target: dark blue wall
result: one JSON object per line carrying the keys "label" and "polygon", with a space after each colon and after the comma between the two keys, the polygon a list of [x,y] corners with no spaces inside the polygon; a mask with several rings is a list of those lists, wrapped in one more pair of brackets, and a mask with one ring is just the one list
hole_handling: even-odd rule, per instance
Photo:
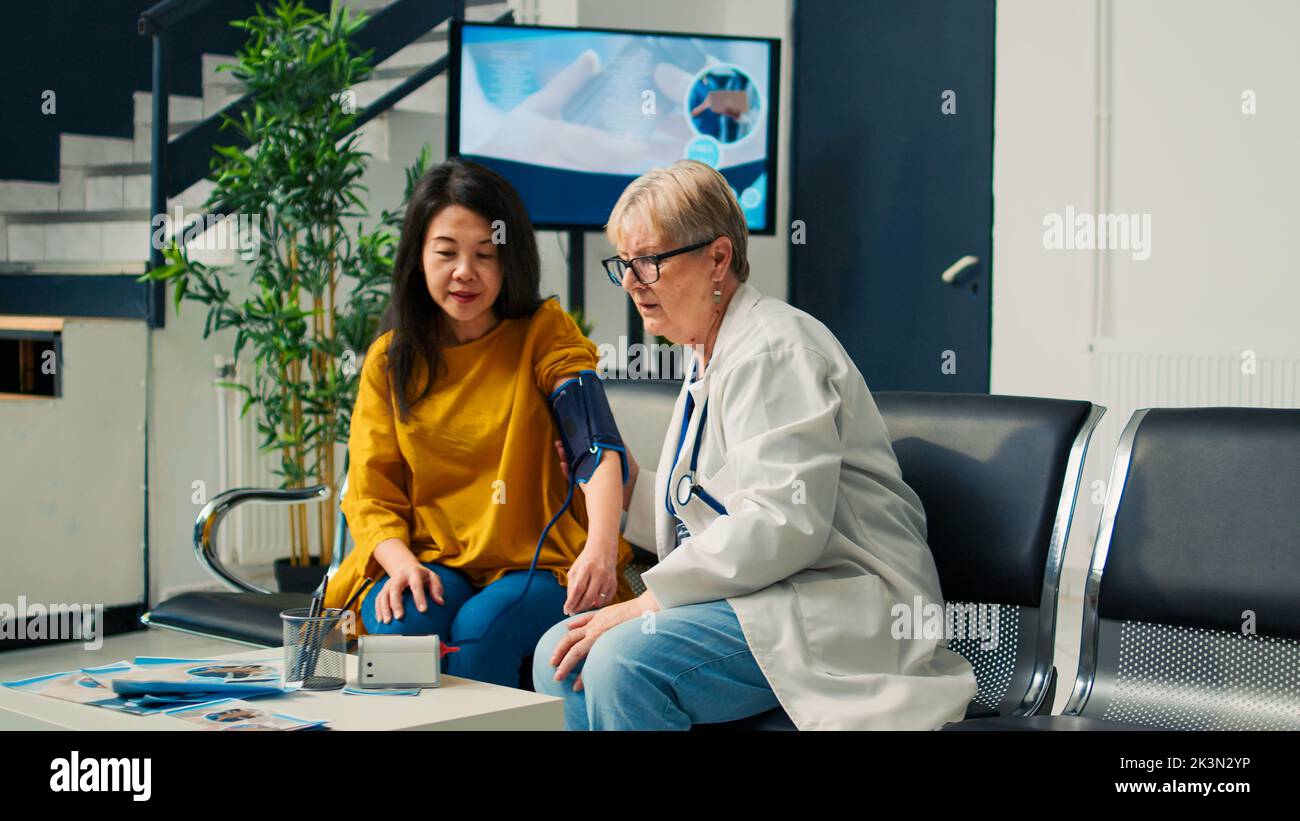
{"label": "dark blue wall", "polygon": [[[0,179],[57,181],[59,132],[121,137],[133,137],[132,92],[150,89],[151,38],[136,34],[139,14],[158,0],[15,0],[5,3],[0,31],[0,156]],[[244,42],[244,32],[229,26],[229,21],[253,15],[256,0],[219,0],[181,23],[171,39],[171,93],[201,96],[201,55],[205,53],[233,54]],[[56,114],[42,115],[42,93],[48,89],[56,92]],[[309,0],[310,7],[328,9],[328,0]]]}

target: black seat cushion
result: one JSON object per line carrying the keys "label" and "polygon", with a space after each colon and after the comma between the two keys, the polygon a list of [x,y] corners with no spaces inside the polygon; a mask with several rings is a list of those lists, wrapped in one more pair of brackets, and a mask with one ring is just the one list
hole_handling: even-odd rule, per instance
{"label": "black seat cushion", "polygon": [[283,646],[283,628],[280,614],[284,610],[309,606],[311,597],[307,594],[281,593],[272,594],[198,591],[179,594],[159,604],[150,611],[148,618],[150,624],[190,631],[201,634],[270,647]]}
{"label": "black seat cushion", "polygon": [[1257,613],[1260,634],[1300,640],[1300,608],[1295,605],[1300,576],[1300,410],[1247,408],[1150,409],[1137,428],[1128,474],[1109,547],[1099,596],[1101,618],[1241,632],[1244,611]]}
{"label": "black seat cushion", "polygon": [[928,537],[946,600],[1040,607],[1050,538],[1072,444],[1092,408],[1090,402],[992,395],[881,391],[872,394],[885,421],[905,481],[920,497],[927,517]]}

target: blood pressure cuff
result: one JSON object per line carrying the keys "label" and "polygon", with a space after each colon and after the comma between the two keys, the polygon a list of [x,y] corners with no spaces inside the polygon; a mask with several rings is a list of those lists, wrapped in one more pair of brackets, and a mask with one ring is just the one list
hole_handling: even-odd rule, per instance
{"label": "blood pressure cuff", "polygon": [[549,398],[555,417],[571,474],[579,485],[589,480],[607,451],[616,451],[622,464],[622,480],[625,485],[628,480],[628,465],[625,448],[613,416],[601,379],[594,370],[582,370],[577,376],[566,381],[556,388]]}

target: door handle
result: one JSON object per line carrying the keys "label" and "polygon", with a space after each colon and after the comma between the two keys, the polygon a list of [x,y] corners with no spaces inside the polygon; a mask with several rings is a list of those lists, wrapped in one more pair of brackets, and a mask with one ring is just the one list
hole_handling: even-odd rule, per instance
{"label": "door handle", "polygon": [[946,269],[941,275],[941,281],[946,284],[951,285],[955,285],[963,273],[968,269],[978,265],[979,261],[978,257],[971,255],[966,255],[959,259]]}

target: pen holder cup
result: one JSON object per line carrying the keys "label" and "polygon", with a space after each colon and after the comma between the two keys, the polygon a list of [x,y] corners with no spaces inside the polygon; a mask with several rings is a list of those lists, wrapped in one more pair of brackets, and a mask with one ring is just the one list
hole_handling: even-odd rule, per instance
{"label": "pen holder cup", "polygon": [[340,609],[325,609],[317,616],[311,616],[309,608],[296,608],[281,612],[283,622],[285,663],[284,684],[287,689],[328,690],[342,688],[346,682],[345,656],[347,643],[345,611]]}

